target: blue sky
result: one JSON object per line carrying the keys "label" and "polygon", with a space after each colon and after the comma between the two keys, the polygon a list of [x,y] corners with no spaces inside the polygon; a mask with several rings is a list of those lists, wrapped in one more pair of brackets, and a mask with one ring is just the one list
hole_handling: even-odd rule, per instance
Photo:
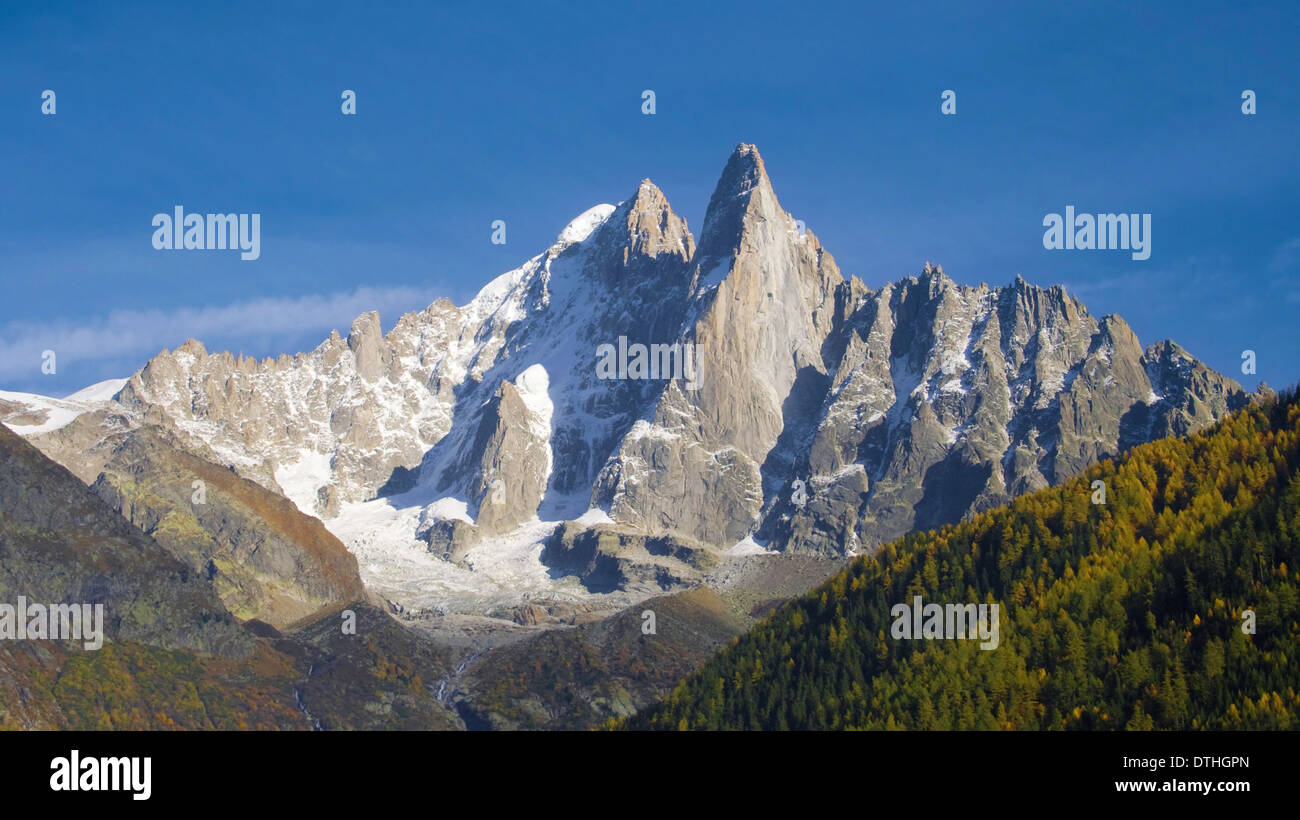
{"label": "blue sky", "polygon": [[[340,4],[338,11],[281,2],[245,5],[5,4],[0,11],[0,388],[64,395],[103,378],[128,375],[158,350],[197,335],[210,347],[263,355],[309,349],[364,309],[380,309],[385,325],[443,295],[463,304],[487,281],[546,247],[569,219],[597,202],[619,202],[650,176],[695,230],[729,151],[740,141],[757,143],[783,205],[816,232],[844,269],[874,288],[938,262],[958,282],[1064,284],[1097,314],[1120,313],[1146,343],[1169,337],[1252,389],[1261,378],[1278,387],[1300,380],[1300,219],[1297,215],[1300,11],[1295,4],[998,3],[996,12],[972,11],[972,4],[750,3],[488,3]],[[242,263],[237,253],[154,251],[151,218],[178,204],[194,211],[261,213],[261,259]],[[1145,262],[1120,251],[1049,251],[1042,248],[1043,217],[1070,204],[1083,211],[1152,213],[1152,256]],[[1241,375],[1239,357],[1246,347],[1258,352],[1258,375]],[[340,114],[341,90],[358,92],[357,116]],[[55,376],[40,373],[44,348],[60,354]],[[1258,114],[1241,114],[1242,89],[1256,91]],[[939,113],[944,89],[957,92],[957,115]],[[495,218],[509,226],[505,246],[489,242]],[[57,92],[57,114],[40,114],[44,89]],[[656,91],[657,114],[641,114],[642,90]]]}

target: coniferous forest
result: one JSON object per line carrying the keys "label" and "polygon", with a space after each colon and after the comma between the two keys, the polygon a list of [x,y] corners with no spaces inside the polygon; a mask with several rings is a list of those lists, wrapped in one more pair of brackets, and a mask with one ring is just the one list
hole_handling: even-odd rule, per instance
{"label": "coniferous forest", "polygon": [[[637,729],[1283,729],[1300,727],[1300,596],[1295,576],[1300,548],[1300,404],[1294,391],[1249,406],[1204,432],[1144,444],[1065,482],[940,530],[911,534],[853,563],[820,587],[782,607],[676,687],[664,702],[615,726]],[[1000,645],[983,651],[976,640],[899,640],[891,637],[891,607],[918,595],[928,602],[1000,604]],[[1105,483],[1104,503],[1097,503],[1097,480]]]}

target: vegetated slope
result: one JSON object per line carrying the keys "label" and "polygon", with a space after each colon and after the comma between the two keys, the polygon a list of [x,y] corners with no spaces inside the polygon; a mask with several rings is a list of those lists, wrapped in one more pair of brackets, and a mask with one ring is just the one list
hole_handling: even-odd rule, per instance
{"label": "vegetated slope", "polygon": [[[1295,727],[1300,716],[1300,597],[1294,571],[1300,552],[1300,407],[1293,389],[1282,397],[1245,408],[1206,432],[1139,445],[1117,461],[1108,460],[1055,488],[1045,489],[957,525],[905,537],[857,561],[825,584],[781,609],[679,685],[665,702],[624,723],[630,728],[777,729],[904,728],[927,729],[1275,729]],[[927,603],[1000,603],[1001,647],[984,652],[973,640],[894,640],[890,607],[918,595]],[[1107,484],[1106,504],[1091,504],[1095,479]],[[1254,612],[1256,632],[1245,635],[1246,611]]]}
{"label": "vegetated slope", "polygon": [[70,472],[47,458],[36,448],[0,424],[0,602],[16,606],[19,595],[34,603],[103,604],[103,637],[228,657],[246,657],[252,649],[252,641],[226,609],[208,583],[110,508]]}
{"label": "vegetated slope", "polygon": [[[177,448],[156,428],[142,427],[124,436],[91,488],[101,498],[198,574],[209,579],[225,606],[240,619],[256,618],[281,629],[297,621],[367,598],[354,555],[315,518],[300,512],[292,502],[231,471]],[[196,503],[193,487],[201,487],[203,494]]]}
{"label": "vegetated slope", "polygon": [[369,604],[354,604],[350,611],[355,617],[355,634],[342,631],[338,614],[325,615],[311,623],[302,625],[276,644],[277,650],[301,658],[299,667],[306,666],[306,676],[297,686],[297,698],[301,709],[312,717],[314,727],[323,730],[446,730],[465,728],[460,720],[438,697],[438,683],[451,675],[452,662],[448,651],[417,632],[401,625],[381,610]]}
{"label": "vegetated slope", "polygon": [[106,643],[99,651],[84,651],[68,644],[48,641],[0,642],[0,729],[145,730],[172,729],[261,730],[353,729],[358,730],[443,730],[464,728],[460,720],[439,702],[427,683],[449,675],[450,663],[446,652],[368,604],[356,604],[357,634],[343,634],[337,616],[327,616],[290,634],[280,635],[264,623],[252,622],[253,652],[245,659],[229,659],[127,641]]}
{"label": "vegetated slope", "polygon": [[451,667],[447,654],[363,602],[349,605],[358,615],[356,634],[343,633],[337,615],[329,615],[286,636],[255,620],[241,625],[223,605],[209,576],[195,571],[135,527],[65,469],[0,424],[0,603],[16,606],[19,596],[38,604],[103,604],[103,647],[89,650],[78,640],[0,640],[0,729],[214,729],[403,728],[459,728],[459,720],[439,705],[421,681],[445,676]]}
{"label": "vegetated slope", "polygon": [[[470,727],[497,729],[581,729],[596,726],[608,719],[630,715],[665,695],[680,678],[694,671],[729,639],[744,631],[753,621],[736,612],[711,589],[701,588],[651,599],[607,619],[565,630],[546,631],[530,639],[491,650],[459,683],[468,694],[458,700],[458,709]],[[647,634],[649,620],[644,613],[654,612],[653,633]]]}
{"label": "vegetated slope", "polygon": [[[87,652],[82,641],[0,640],[0,728],[59,728],[281,727],[304,723],[288,699],[276,699],[274,682],[239,672],[263,665],[264,649],[225,609],[208,583],[116,513],[68,471],[0,425],[0,602],[17,606],[19,595],[39,604],[102,604],[104,647]],[[268,668],[260,677],[273,680],[279,673]]]}

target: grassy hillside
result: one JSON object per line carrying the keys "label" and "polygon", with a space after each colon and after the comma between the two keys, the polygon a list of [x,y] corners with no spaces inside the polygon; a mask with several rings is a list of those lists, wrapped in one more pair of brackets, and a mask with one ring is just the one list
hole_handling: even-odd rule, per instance
{"label": "grassy hillside", "polygon": [[[955,526],[909,535],[854,563],[817,589],[783,607],[677,686],[664,702],[618,725],[630,728],[681,729],[1278,729],[1300,728],[1300,603],[1295,572],[1300,553],[1300,406],[1294,390],[1276,400],[1249,407],[1201,434],[1146,443],[1061,485],[1038,492]],[[935,603],[997,603],[1000,607],[1000,647],[984,651],[972,640],[901,640],[891,637],[891,607],[917,596]],[[1105,504],[1092,503],[1097,479],[1106,483]],[[1254,613],[1255,634],[1244,633],[1248,610]]]}

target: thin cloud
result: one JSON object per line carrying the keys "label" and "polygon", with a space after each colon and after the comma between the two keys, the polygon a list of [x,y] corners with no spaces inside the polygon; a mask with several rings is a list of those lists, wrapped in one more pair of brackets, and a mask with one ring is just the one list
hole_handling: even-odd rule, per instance
{"label": "thin cloud", "polygon": [[8,380],[28,376],[39,367],[43,351],[54,350],[59,365],[129,360],[138,367],[163,348],[174,348],[192,337],[208,343],[225,343],[251,337],[286,342],[315,332],[322,339],[333,328],[346,332],[355,316],[376,309],[389,327],[401,313],[425,308],[436,296],[422,288],[406,286],[386,287],[362,286],[350,292],[261,299],[218,306],[164,310],[121,310],[86,320],[60,319],[38,322],[14,320],[0,328],[0,379]]}
{"label": "thin cloud", "polygon": [[1275,250],[1271,256],[1267,266],[1269,273],[1276,275],[1282,274],[1292,270],[1300,263],[1300,236],[1281,243]]}

